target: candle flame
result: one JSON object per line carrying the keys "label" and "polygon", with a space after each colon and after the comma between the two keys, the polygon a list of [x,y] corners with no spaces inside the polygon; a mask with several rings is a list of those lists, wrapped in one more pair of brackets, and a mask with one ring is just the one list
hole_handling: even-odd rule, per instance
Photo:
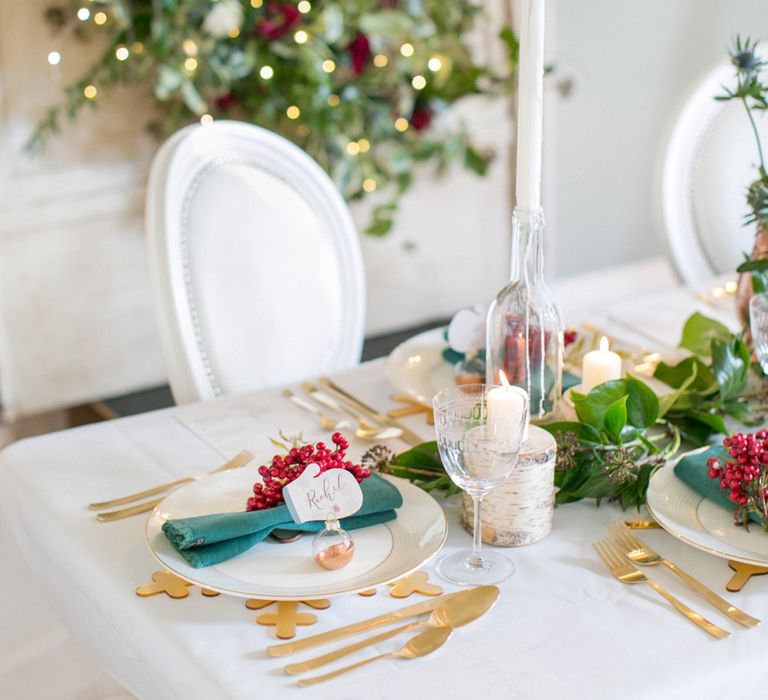
{"label": "candle flame", "polygon": [[606,336],[602,336],[600,341],[599,346],[600,351],[605,352],[609,351],[609,342],[607,337]]}
{"label": "candle flame", "polygon": [[510,384],[508,380],[504,371],[500,369],[499,372],[499,379],[502,386],[506,388],[510,386]]}

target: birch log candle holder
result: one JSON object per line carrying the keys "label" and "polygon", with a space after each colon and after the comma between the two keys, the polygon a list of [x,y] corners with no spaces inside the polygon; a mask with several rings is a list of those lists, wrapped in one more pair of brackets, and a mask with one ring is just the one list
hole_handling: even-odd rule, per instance
{"label": "birch log candle holder", "polygon": [[[556,454],[556,441],[549,432],[531,424],[528,437],[521,449],[516,468],[508,479],[483,499],[483,516],[482,539],[485,544],[500,546],[519,546],[533,543],[545,537],[551,531],[554,506],[554,473]],[[468,495],[462,494],[462,522],[470,533],[473,527],[473,513],[472,500]]]}

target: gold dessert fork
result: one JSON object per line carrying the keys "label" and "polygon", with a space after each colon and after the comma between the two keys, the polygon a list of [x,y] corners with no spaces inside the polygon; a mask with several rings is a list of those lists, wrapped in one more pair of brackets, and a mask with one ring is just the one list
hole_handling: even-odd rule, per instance
{"label": "gold dessert fork", "polygon": [[745,627],[752,627],[760,624],[760,620],[751,616],[734,606],[686,572],[670,561],[663,558],[648,546],[621,523],[608,523],[606,529],[610,539],[621,548],[624,554],[634,562],[642,566],[649,565],[663,564],[675,573],[693,589],[719,610],[739,624]]}
{"label": "gold dessert fork", "polygon": [[623,583],[632,584],[640,582],[645,583],[667,600],[674,608],[692,622],[714,637],[720,639],[728,638],[732,633],[717,626],[680,601],[654,581],[648,578],[627,559],[607,540],[602,540],[593,545],[611,574]]}

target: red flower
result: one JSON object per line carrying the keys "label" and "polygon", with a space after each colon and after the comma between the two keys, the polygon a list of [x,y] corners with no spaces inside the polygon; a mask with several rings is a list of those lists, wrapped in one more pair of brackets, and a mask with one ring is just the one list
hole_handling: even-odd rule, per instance
{"label": "red flower", "polygon": [[265,8],[264,17],[255,28],[255,34],[271,41],[282,37],[301,21],[301,14],[295,6],[276,2],[268,2]]}
{"label": "red flower", "polygon": [[348,48],[351,58],[353,74],[357,77],[364,71],[371,57],[370,43],[366,35],[359,33],[350,44]]}
{"label": "red flower", "polygon": [[574,329],[566,329],[564,332],[564,346],[569,346],[577,340],[578,336],[578,332]]}
{"label": "red flower", "polygon": [[433,112],[427,105],[422,105],[416,107],[413,111],[410,120],[411,125],[415,130],[420,131],[427,129],[430,125],[433,117]]}

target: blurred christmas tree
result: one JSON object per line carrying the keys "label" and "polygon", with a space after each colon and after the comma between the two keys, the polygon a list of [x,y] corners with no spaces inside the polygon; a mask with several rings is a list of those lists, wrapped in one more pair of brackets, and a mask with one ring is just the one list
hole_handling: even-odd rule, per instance
{"label": "blurred christmas tree", "polygon": [[310,153],[326,169],[348,201],[382,188],[390,195],[375,211],[367,233],[381,236],[390,230],[399,197],[410,187],[414,163],[427,161],[441,169],[454,160],[483,175],[492,154],[474,148],[464,128],[448,130],[431,128],[433,117],[466,95],[497,95],[512,88],[517,51],[515,37],[507,27],[501,34],[511,57],[502,75],[476,63],[464,39],[480,9],[464,0],[303,0],[296,2],[251,0],[82,0],[48,8],[45,17],[54,32],[74,32],[81,40],[98,39],[107,43],[106,49],[77,82],[66,87],[64,105],[52,107],[38,125],[28,145],[40,149],[49,135],[58,130],[62,112],[73,119],[83,106],[105,100],[112,85],[137,83],[153,91],[161,117],[149,126],[162,137],[191,122],[227,118],[253,122],[286,136]]}

